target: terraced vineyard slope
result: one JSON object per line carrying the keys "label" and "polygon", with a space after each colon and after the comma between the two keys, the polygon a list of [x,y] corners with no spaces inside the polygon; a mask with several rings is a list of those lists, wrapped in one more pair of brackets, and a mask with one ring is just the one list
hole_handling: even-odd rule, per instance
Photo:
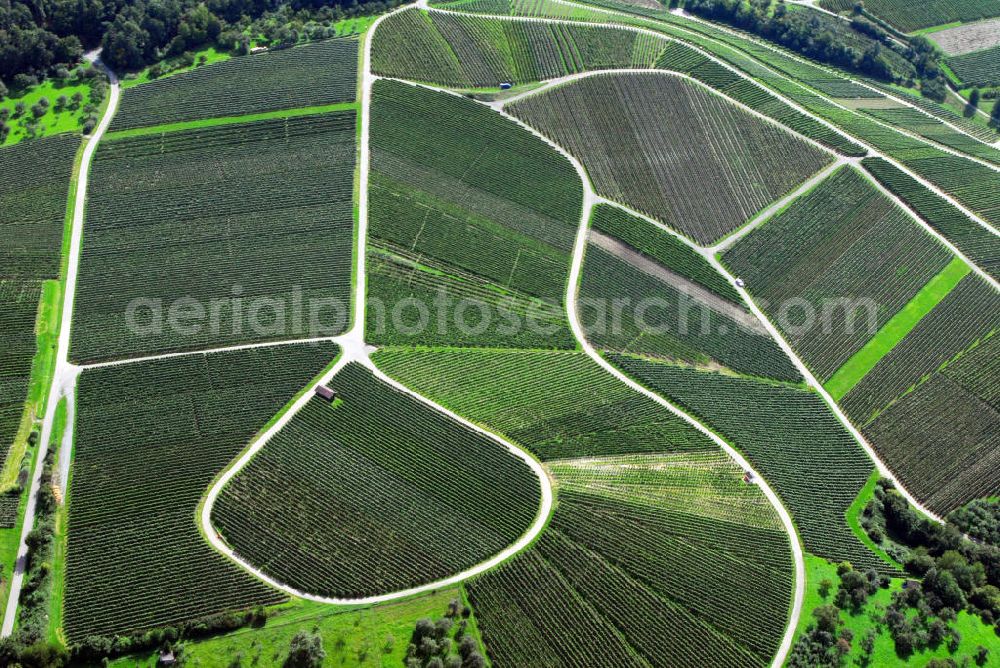
{"label": "terraced vineyard slope", "polygon": [[328,383],[338,394],[333,404],[316,396],[231,480],[213,507],[213,522],[238,554],[274,578],[301,591],[330,597],[357,598],[407,589],[463,571],[501,551],[529,528],[541,503],[539,481],[527,464],[495,441],[448,418],[418,400],[382,382],[360,364],[348,364]]}

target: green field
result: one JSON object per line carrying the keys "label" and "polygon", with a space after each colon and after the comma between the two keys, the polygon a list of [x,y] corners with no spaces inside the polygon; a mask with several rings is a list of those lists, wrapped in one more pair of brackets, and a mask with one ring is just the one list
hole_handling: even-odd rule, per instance
{"label": "green field", "polygon": [[[74,77],[65,81],[47,79],[25,91],[14,93],[0,100],[0,109],[7,109],[12,117],[7,122],[10,132],[2,146],[11,146],[27,139],[46,137],[57,134],[81,132],[86,114],[83,108],[92,102],[92,83],[91,79]],[[41,116],[36,118],[31,110],[44,96],[50,103],[47,111]],[[26,123],[29,119],[37,121],[37,128],[33,135],[27,130]],[[66,107],[56,110],[57,100],[64,95],[68,101]],[[14,117],[18,103],[22,103],[26,106],[23,116]],[[82,101],[78,104],[72,102],[72,97],[78,93],[82,96]]]}
{"label": "green field", "polygon": [[929,313],[958,283],[970,270],[967,264],[956,257],[938,275],[933,278],[856,353],[836,371],[823,386],[835,400],[839,400],[900,341],[915,327],[919,320]]}

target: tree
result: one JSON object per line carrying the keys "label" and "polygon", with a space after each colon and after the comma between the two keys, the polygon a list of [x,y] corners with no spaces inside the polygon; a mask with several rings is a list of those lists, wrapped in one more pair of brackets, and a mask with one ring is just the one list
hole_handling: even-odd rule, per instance
{"label": "tree", "polygon": [[980,645],[976,649],[974,657],[977,666],[983,666],[987,664],[988,658],[990,653],[989,649],[984,646]]}
{"label": "tree", "polygon": [[60,95],[57,99],[55,105],[55,109],[58,113],[64,110],[68,103],[68,98],[64,95]]}
{"label": "tree", "polygon": [[291,641],[289,654],[284,663],[284,668],[320,668],[326,656],[325,652],[322,646],[322,637],[317,633],[312,633],[302,630],[295,634]]}
{"label": "tree", "polygon": [[31,111],[34,118],[38,119],[42,117],[47,113],[48,109],[48,105],[43,105],[39,102],[31,106]]}
{"label": "tree", "polygon": [[833,583],[829,578],[825,578],[821,580],[819,585],[818,592],[823,599],[826,599],[829,595]]}
{"label": "tree", "polygon": [[835,634],[840,621],[839,616],[839,609],[832,605],[817,606],[813,611],[813,615],[817,621],[817,626],[819,630],[831,634]]}
{"label": "tree", "polygon": [[464,660],[473,653],[478,651],[478,646],[475,640],[470,636],[466,635],[462,639],[459,645],[459,653]]}
{"label": "tree", "polygon": [[20,101],[15,104],[14,118],[18,118],[24,115],[26,108],[26,104],[22,101]]}
{"label": "tree", "polygon": [[82,103],[84,98],[81,92],[77,91],[71,96],[72,108],[74,110],[78,109]]}
{"label": "tree", "polygon": [[7,96],[8,92],[9,91],[1,79],[0,82],[0,100],[1,100]]}
{"label": "tree", "polygon": [[102,57],[112,68],[123,70],[137,70],[145,63],[150,50],[149,33],[144,30],[134,21],[126,19],[120,14],[111,25],[105,34],[102,43],[103,48]]}
{"label": "tree", "polygon": [[9,126],[4,122],[0,122],[0,144],[3,144],[6,140],[9,134],[10,130]]}
{"label": "tree", "polygon": [[485,661],[481,654],[477,651],[474,651],[462,660],[462,668],[485,668]]}

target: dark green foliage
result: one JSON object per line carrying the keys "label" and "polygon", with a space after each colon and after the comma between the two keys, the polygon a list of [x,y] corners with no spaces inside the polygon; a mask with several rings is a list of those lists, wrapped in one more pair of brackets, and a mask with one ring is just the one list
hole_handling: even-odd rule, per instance
{"label": "dark green foliage", "polygon": [[[853,168],[842,169],[726,251],[723,261],[745,281],[752,296],[763,303],[771,320],[785,327],[785,336],[821,382],[828,379],[951,260],[951,254]],[[808,305],[813,310],[813,324],[803,310]],[[786,307],[789,303],[802,303],[793,310]]]}
{"label": "dark green foliage", "polygon": [[[346,325],[351,286],[355,136],[355,113],[345,112],[213,127],[102,143],[94,162],[73,327],[72,358],[87,361],[256,341],[313,337],[340,333]],[[197,299],[203,315],[191,330],[170,326],[170,311],[181,296]],[[136,298],[144,299],[134,318],[140,328],[130,328],[126,313]],[[163,327],[156,331],[155,300],[161,300]],[[212,323],[212,302],[222,305]],[[298,294],[301,306],[299,318],[294,308]]]}
{"label": "dark green foliage", "polygon": [[817,394],[799,387],[773,384],[616,355],[611,360],[635,379],[672,400],[697,416],[741,451],[781,496],[795,519],[806,548],[815,554],[837,560],[848,560],[858,568],[874,568],[881,572],[894,572],[891,567],[868,550],[851,531],[844,520],[844,514],[864,485],[873,470],[870,460]]}
{"label": "dark green foliage", "polygon": [[317,595],[351,598],[388,593],[431,582],[473,566],[513,543],[532,523],[540,502],[539,482],[527,464],[493,440],[442,415],[415,398],[378,380],[366,368],[352,363],[341,370],[328,385],[338,393],[334,405],[316,396],[228,483],[213,509],[213,522],[236,551],[279,581]]}
{"label": "dark green foliage", "polygon": [[956,526],[964,533],[975,539],[991,543],[1000,546],[1000,499],[976,499],[949,514],[948,521]]}
{"label": "dark green foliage", "polygon": [[326,656],[322,643],[322,639],[319,634],[301,630],[294,635],[290,644],[290,651],[283,664],[284,668],[320,668]]}
{"label": "dark green foliage", "polygon": [[924,187],[914,179],[886,161],[878,158],[863,160],[864,168],[917,212],[924,220],[945,237],[974,262],[995,278],[1000,278],[1000,239],[977,223],[967,217],[948,202]]}
{"label": "dark green foliage", "polygon": [[174,624],[221,612],[280,601],[283,595],[249,576],[208,546],[194,522],[196,506],[214,478],[241,450],[258,430],[335,357],[337,350],[333,344],[308,344],[259,348],[206,355],[195,355],[88,370],[79,378],[73,476],[70,489],[69,534],[65,600],[65,628],[70,641],[81,641],[91,635],[114,635]]}
{"label": "dark green foliage", "polygon": [[354,39],[332,39],[295,48],[236,58],[126,89],[122,96],[121,105],[110,126],[112,131],[223,116],[236,116],[290,108],[326,105],[354,100],[356,95],[358,41]]}

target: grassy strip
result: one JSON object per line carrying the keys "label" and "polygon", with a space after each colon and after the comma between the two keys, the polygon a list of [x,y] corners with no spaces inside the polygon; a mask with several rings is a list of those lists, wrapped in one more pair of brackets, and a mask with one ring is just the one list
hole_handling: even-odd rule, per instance
{"label": "grassy strip", "polygon": [[970,268],[960,258],[955,258],[936,276],[932,279],[857,352],[823,385],[835,401],[841,399],[858,382],[900,341],[955,287],[962,278],[970,272]]}
{"label": "grassy strip", "polygon": [[[65,567],[51,569],[48,628],[48,641],[64,647],[65,641],[62,630],[63,604],[65,588]],[[53,520],[54,537],[51,564],[65,564],[67,546],[68,500],[64,498],[62,503],[56,509]],[[60,468],[61,445],[68,424],[67,420],[68,416],[67,398],[63,397],[57,405],[53,422],[53,429],[49,449],[57,454],[53,466],[56,471]],[[65,487],[68,493],[69,485],[67,480]]]}
{"label": "grassy strip", "polygon": [[279,118],[288,118],[328,113],[332,112],[358,108],[358,102],[347,102],[320,106],[296,108],[238,116],[211,118],[146,127],[107,133],[104,138],[106,142],[138,136],[157,134],[217,126],[247,123],[255,121]]}
{"label": "grassy strip", "polygon": [[[407,649],[416,621],[422,617],[437,618],[443,615],[452,599],[465,600],[461,589],[456,586],[402,600],[361,608],[332,606],[298,599],[272,609],[272,615],[263,628],[243,628],[217,637],[183,642],[185,661],[203,668],[217,667],[224,668],[235,665],[238,657],[242,665],[265,666],[281,666],[287,654],[291,638],[298,631],[315,629],[322,637],[327,656],[324,666],[403,666]],[[143,666],[151,668],[157,665],[158,652],[118,659],[109,665],[119,668]],[[469,619],[467,633],[479,641],[479,633],[474,616]]]}
{"label": "grassy strip", "polygon": [[874,470],[865,485],[845,513],[847,524],[862,543],[874,553],[892,565],[902,570],[904,566],[894,559],[883,549],[874,542],[860,524],[860,516],[864,509],[873,498],[876,486],[880,476],[878,470]]}

